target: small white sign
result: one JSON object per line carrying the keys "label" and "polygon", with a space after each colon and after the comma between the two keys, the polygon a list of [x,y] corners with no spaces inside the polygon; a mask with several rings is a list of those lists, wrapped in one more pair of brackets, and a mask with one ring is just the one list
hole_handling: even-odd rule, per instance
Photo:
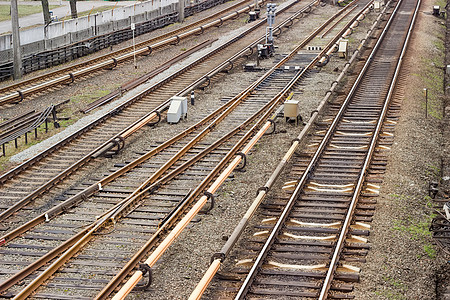
{"label": "small white sign", "polygon": [[131,30],[135,30],[135,23],[131,23]]}

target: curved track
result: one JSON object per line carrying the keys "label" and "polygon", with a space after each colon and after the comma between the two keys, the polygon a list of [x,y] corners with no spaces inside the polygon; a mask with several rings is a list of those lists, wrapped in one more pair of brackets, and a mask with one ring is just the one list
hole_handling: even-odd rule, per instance
{"label": "curved track", "polygon": [[[114,109],[109,113],[93,122],[46,151],[4,175],[0,179],[3,184],[0,194],[0,205],[2,209],[0,219],[4,223],[12,215],[43,193],[53,188],[57,183],[66,178],[79,168],[109,149],[116,150],[122,147],[125,139],[144,125],[153,122],[157,119],[157,114],[161,114],[168,106],[168,99],[174,95],[185,95],[195,88],[203,86],[212,80],[220,71],[229,69],[233,62],[248,54],[249,48],[254,47],[261,38],[256,38],[262,35],[263,29],[259,28],[265,21],[261,20],[245,32],[224,45],[212,51],[166,79],[157,83]],[[316,2],[309,4],[297,4],[302,9],[294,15],[288,14],[284,16],[284,21],[280,21],[280,26],[290,22],[291,18],[297,18],[301,13]],[[32,213],[23,215],[26,220],[42,211],[32,209]],[[246,42],[243,37],[257,40],[252,43]],[[55,205],[60,202],[56,201],[50,204]],[[297,3],[293,2],[286,9]],[[43,204],[37,203],[36,208]],[[284,14],[280,13],[280,20]]]}
{"label": "curved track", "polygon": [[[49,240],[57,243],[70,240],[74,229],[82,226],[81,236],[92,230],[100,231],[99,222],[112,218],[114,227],[107,227],[102,236],[89,236],[90,243],[77,258],[71,259],[71,264],[83,266],[83,270],[64,267],[36,297],[53,298],[64,297],[82,299],[84,294],[97,293],[108,277],[119,271],[112,266],[120,267],[126,257],[130,256],[136,248],[143,245],[146,236],[156,232],[164,224],[172,212],[177,210],[184,197],[195,198],[195,193],[190,194],[189,187],[194,188],[197,184],[205,185],[205,178],[210,173],[212,165],[218,164],[223,166],[224,162],[222,158],[225,152],[238,142],[242,144],[240,132],[252,125],[254,119],[249,119],[249,111],[257,112],[252,118],[264,113],[259,122],[264,122],[283,98],[278,91],[285,86],[292,85],[292,77],[298,80],[306,75],[308,71],[283,72],[280,66],[297,54],[297,48],[289,57],[280,62],[262,77],[225,105],[230,107],[238,99],[247,99],[226,117],[217,117],[218,122],[209,125],[210,129],[208,135],[201,137],[201,143],[196,147],[186,140],[199,133],[194,131],[171,147],[163,150],[149,160],[142,161],[140,166],[128,172],[93,195],[76,208],[26,233],[23,237],[2,247],[3,254],[7,254],[13,277],[19,276],[13,268],[19,265],[12,254],[18,246],[23,248],[22,255],[29,257],[38,257],[36,249],[48,249]],[[64,257],[61,262],[55,261],[44,273],[48,271],[50,276],[65,262]],[[73,255],[79,249],[77,245],[81,240],[77,239],[77,244],[65,242],[70,249],[64,252]],[[185,155],[172,160],[172,153],[176,153],[181,146]],[[67,295],[63,295],[58,291],[63,284],[67,288]],[[248,140],[254,133],[255,128],[251,128],[246,135]],[[50,252],[60,252],[67,249],[57,247]],[[229,128],[242,123],[229,135]],[[212,152],[196,156],[211,147]],[[97,222],[90,224],[94,216],[100,216]],[[24,297],[30,292],[23,292],[16,299]],[[44,281],[40,276],[31,283]],[[160,165],[164,161],[172,161],[170,165]],[[43,261],[50,261],[53,257],[46,257]],[[175,173],[179,168],[184,172],[179,174]],[[134,196],[143,193],[137,201]],[[118,201],[130,206],[130,208],[123,206]],[[192,146],[186,149],[182,144]],[[309,39],[302,43],[303,48]],[[9,284],[4,282],[2,289]],[[192,160],[196,165],[189,165]],[[152,181],[147,178],[151,174]],[[145,180],[145,184],[137,186]],[[110,258],[114,261],[106,263]],[[90,278],[86,278],[86,274],[90,274]],[[76,284],[72,286],[67,281]],[[102,254],[100,260],[99,250]],[[196,125],[195,129],[201,128]]]}
{"label": "curved track", "polygon": [[66,84],[72,83],[76,80],[89,77],[98,72],[114,68],[119,64],[130,60],[134,58],[134,54],[138,55],[149,55],[154,51],[161,50],[173,45],[178,44],[180,40],[199,34],[203,34],[205,30],[215,26],[220,26],[225,22],[236,18],[241,14],[249,10],[255,4],[246,5],[247,0],[244,0],[234,4],[220,11],[200,20],[169,32],[139,43],[134,46],[130,46],[69,66],[18,82],[13,83],[4,87],[0,88],[0,106],[10,103],[16,103],[23,100],[26,96],[28,98],[46,93],[52,88]]}

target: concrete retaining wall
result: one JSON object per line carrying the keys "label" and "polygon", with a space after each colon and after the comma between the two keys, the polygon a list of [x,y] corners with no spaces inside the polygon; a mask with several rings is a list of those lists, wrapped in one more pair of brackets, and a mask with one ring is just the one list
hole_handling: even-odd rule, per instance
{"label": "concrete retaining wall", "polygon": [[[90,38],[97,35],[105,34],[129,27],[133,23],[139,23],[154,19],[160,16],[176,12],[178,8],[178,0],[150,0],[139,4],[122,7],[92,15],[66,21],[54,22],[47,26],[42,26],[28,29],[20,32],[20,36],[22,48],[22,55],[28,55],[57,48],[66,45]],[[0,62],[12,61],[12,34],[0,35]],[[186,7],[190,5],[190,0],[184,0]]]}

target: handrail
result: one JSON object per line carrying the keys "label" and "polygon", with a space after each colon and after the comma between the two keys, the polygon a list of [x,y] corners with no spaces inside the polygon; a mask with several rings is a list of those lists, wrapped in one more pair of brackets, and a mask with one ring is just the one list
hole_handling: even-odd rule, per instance
{"label": "handrail", "polygon": [[51,105],[48,107],[39,115],[37,117],[32,124],[15,132],[0,140],[0,146],[9,142],[23,135],[24,134],[37,128],[43,123],[45,122],[48,117],[53,111],[55,109],[54,106],[55,105]]}

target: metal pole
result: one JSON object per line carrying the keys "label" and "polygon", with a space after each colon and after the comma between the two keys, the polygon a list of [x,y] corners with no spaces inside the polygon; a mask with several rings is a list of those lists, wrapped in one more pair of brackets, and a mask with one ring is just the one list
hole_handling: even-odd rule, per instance
{"label": "metal pole", "polygon": [[428,92],[427,88],[424,88],[425,98],[425,117],[427,120],[428,108]]}
{"label": "metal pole", "polygon": [[12,28],[13,50],[13,76],[15,80],[22,78],[22,58],[20,44],[19,26],[18,9],[17,0],[11,0],[11,18]]}
{"label": "metal pole", "polygon": [[136,57],[135,40],[135,23],[131,23],[132,34],[133,42],[133,49],[134,65],[135,69],[137,69]]}

